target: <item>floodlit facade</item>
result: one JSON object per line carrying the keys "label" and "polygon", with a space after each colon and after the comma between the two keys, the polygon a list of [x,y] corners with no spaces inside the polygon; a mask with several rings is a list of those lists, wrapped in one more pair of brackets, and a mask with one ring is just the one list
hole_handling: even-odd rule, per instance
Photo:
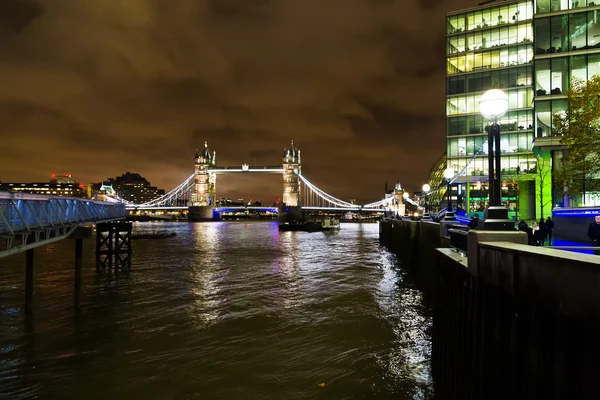
{"label": "floodlit facade", "polygon": [[81,184],[74,181],[69,183],[61,183],[54,179],[49,182],[11,183],[6,183],[0,182],[0,191],[10,191],[20,193],[26,193],[57,196],[66,197],[76,197],[83,198],[88,197],[86,188],[84,184]]}
{"label": "floodlit facade", "polygon": [[[535,34],[535,54],[534,58],[535,74],[535,95],[534,100],[536,136],[534,142],[534,149],[542,158],[552,171],[559,166],[565,149],[560,146],[560,137],[555,137],[555,128],[552,123],[552,115],[568,109],[568,102],[565,93],[569,88],[573,77],[586,80],[600,73],[600,2],[581,0],[562,1],[550,0],[536,0],[535,5],[534,30]],[[595,193],[587,193],[584,197],[572,198],[563,198],[563,187],[551,187],[551,181],[540,190],[546,190],[546,199],[551,199],[551,203],[543,205],[549,208],[553,205],[566,206],[600,206],[600,200]]]}
{"label": "floodlit facade", "polygon": [[[479,114],[479,99],[486,90],[498,88],[506,92],[509,99],[509,109],[499,122],[501,133],[501,171],[503,179],[503,201],[513,216],[518,212],[518,218],[538,218],[550,215],[553,205],[577,205],[563,203],[562,188],[552,188],[552,171],[559,166],[563,153],[559,138],[553,136],[552,115],[568,108],[566,93],[573,76],[586,79],[600,72],[600,2],[581,0],[522,0],[518,1],[489,1],[477,7],[449,13],[446,19],[446,68],[447,164],[458,176],[453,193],[454,203],[470,213],[483,211],[488,205],[487,132],[490,123]],[[588,195],[585,205],[593,205],[595,200]]]}
{"label": "floodlit facade", "polygon": [[447,51],[446,113],[447,117],[447,164],[458,176],[453,195],[456,200],[456,205],[471,213],[482,212],[488,205],[488,191],[487,134],[490,124],[479,112],[479,99],[486,90],[498,87],[507,93],[509,101],[509,110],[498,122],[501,132],[502,172],[509,182],[504,185],[503,199],[510,210],[517,210],[519,200],[515,193],[510,193],[515,180],[534,180],[535,163],[533,159],[532,144],[534,135],[533,102],[533,58],[534,54],[533,5],[531,1],[491,2],[482,6],[448,14],[446,21]]}

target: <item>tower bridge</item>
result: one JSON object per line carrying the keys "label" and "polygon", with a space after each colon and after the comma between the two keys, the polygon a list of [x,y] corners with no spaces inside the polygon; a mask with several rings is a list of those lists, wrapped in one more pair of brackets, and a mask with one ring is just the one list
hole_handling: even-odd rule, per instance
{"label": "tower bridge", "polygon": [[[282,204],[279,208],[280,217],[284,214],[293,217],[300,217],[303,210],[330,212],[391,212],[395,214],[404,215],[406,201],[416,205],[412,200],[403,198],[404,191],[398,182],[392,194],[385,198],[368,204],[356,204],[339,199],[327,193],[310,182],[302,173],[301,151],[292,142],[290,147],[285,149],[282,156],[282,164],[274,166],[251,166],[247,164],[227,166],[217,164],[216,157],[216,151],[211,152],[206,141],[200,154],[197,150],[194,159],[194,173],[172,190],[164,195],[146,203],[138,204],[126,202],[126,209],[132,211],[177,209],[182,210],[187,209],[189,219],[193,221],[212,220],[218,218],[218,214],[223,207],[219,207],[217,200],[217,175],[228,174],[281,174],[283,183],[282,198]],[[121,198],[115,201],[124,202]],[[262,207],[267,210],[273,207]]]}

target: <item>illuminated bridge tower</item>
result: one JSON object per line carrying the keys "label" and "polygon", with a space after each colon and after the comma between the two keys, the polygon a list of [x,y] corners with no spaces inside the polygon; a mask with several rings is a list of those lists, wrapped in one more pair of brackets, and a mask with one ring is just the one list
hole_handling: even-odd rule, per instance
{"label": "illuminated bridge tower", "polygon": [[210,167],[215,166],[216,156],[216,152],[211,155],[206,142],[201,156],[196,151],[195,160],[195,182],[191,197],[191,205],[188,211],[188,217],[190,221],[208,221],[213,220],[213,214],[216,195],[216,175],[210,172]]}
{"label": "illuminated bridge tower", "polygon": [[293,207],[300,206],[300,188],[299,175],[301,172],[301,163],[300,150],[295,149],[292,140],[290,149],[284,149],[283,162],[283,195],[282,202],[287,206],[291,206]]}
{"label": "illuminated bridge tower", "polygon": [[196,151],[195,160],[195,183],[191,201],[193,206],[214,206],[216,191],[216,175],[210,172],[208,168],[215,165],[216,151],[211,157],[211,155],[206,142],[201,156]]}

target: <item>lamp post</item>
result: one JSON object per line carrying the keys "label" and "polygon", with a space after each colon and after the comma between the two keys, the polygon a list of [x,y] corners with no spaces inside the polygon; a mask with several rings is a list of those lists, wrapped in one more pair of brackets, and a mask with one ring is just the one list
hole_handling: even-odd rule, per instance
{"label": "lamp post", "polygon": [[488,177],[489,203],[485,213],[484,229],[489,230],[499,230],[514,229],[514,223],[508,219],[508,210],[502,205],[501,194],[501,163],[500,140],[500,127],[497,120],[508,110],[508,96],[502,91],[498,89],[491,89],[484,93],[480,100],[480,112],[484,118],[492,122],[488,132]]}
{"label": "lamp post", "polygon": [[447,183],[447,202],[448,200],[446,214],[444,218],[444,220],[453,220],[455,219],[454,214],[452,209],[451,198],[451,181],[454,176],[454,169],[449,167],[444,172],[444,178],[446,179]]}
{"label": "lamp post", "polygon": [[424,194],[425,200],[425,211],[423,215],[423,219],[430,219],[430,216],[428,210],[428,202],[427,195],[430,190],[430,185],[426,184],[425,183],[422,187],[422,190]]}
{"label": "lamp post", "polygon": [[405,209],[404,214],[406,216],[408,216],[407,203],[406,201],[409,197],[409,193],[405,192],[404,191],[402,198],[403,196],[404,201],[404,205]]}

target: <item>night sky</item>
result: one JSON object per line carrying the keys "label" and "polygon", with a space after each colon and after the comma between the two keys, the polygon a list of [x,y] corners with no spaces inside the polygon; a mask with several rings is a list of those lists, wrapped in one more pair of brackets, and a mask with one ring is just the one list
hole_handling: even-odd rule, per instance
{"label": "night sky", "polygon": [[[207,141],[211,150],[216,150],[218,165],[277,165],[291,140],[302,149],[303,174],[320,188],[337,197],[365,202],[381,199],[385,183],[399,181],[412,192],[419,189],[426,180],[429,168],[445,149],[445,58],[444,16],[447,12],[477,5],[477,0],[148,0],[0,0],[0,181],[45,181],[53,174],[71,173],[82,183],[96,182],[128,171],[140,173],[157,186],[170,190],[193,172],[193,153]],[[265,203],[281,197],[281,177],[266,175],[236,177],[228,175],[217,178],[217,196],[261,198]]]}

